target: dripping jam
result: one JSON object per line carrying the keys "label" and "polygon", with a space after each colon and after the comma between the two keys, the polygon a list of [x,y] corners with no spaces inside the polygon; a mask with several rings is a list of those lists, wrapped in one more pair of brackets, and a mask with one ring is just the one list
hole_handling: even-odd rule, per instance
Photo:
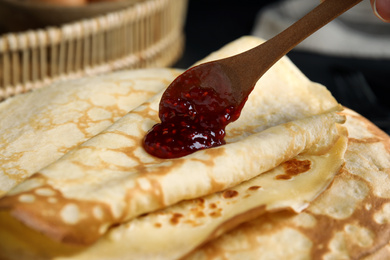
{"label": "dripping jam", "polygon": [[198,70],[190,69],[173,81],[164,93],[159,105],[159,117],[162,122],[153,126],[145,136],[143,144],[145,150],[152,155],[161,158],[178,158],[192,153],[198,150],[219,146],[225,144],[225,127],[230,123],[237,120],[247,99],[238,104],[232,94],[231,88],[231,84],[228,78],[216,68],[211,67],[207,70]]}

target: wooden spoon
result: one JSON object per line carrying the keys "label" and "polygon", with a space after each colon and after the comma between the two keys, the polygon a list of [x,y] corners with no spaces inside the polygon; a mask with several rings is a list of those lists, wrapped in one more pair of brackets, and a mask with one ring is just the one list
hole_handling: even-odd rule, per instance
{"label": "wooden spoon", "polygon": [[149,131],[144,140],[144,147],[146,151],[155,156],[162,158],[175,158],[187,155],[197,150],[218,146],[224,144],[225,128],[229,123],[234,121],[238,118],[247,99],[255,84],[264,73],[277,61],[300,42],[317,30],[362,0],[326,0],[305,16],[287,29],[270,40],[246,52],[227,58],[202,64],[189,69],[174,80],[163,94],[159,107],[159,116],[162,122],[156,125]]}
{"label": "wooden spoon", "polygon": [[[214,61],[199,65],[185,72],[179,77],[183,78],[186,77],[186,73],[193,74],[203,75],[201,80],[204,86],[209,87],[222,78],[227,78],[231,85],[230,89],[217,90],[217,93],[224,91],[230,91],[235,100],[235,104],[241,104],[243,100],[247,97],[252,90],[255,84],[266,71],[282,57],[302,41],[319,29],[358,3],[363,0],[325,0],[314,9],[288,28],[264,43],[252,49],[237,55],[223,59]],[[173,86],[183,88],[183,79],[180,84],[170,84]]]}

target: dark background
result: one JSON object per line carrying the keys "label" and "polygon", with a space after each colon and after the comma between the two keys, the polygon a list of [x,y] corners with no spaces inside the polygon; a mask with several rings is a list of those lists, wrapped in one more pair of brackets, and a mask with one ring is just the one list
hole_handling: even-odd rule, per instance
{"label": "dark background", "polygon": [[[368,59],[346,58],[322,55],[293,50],[287,55],[308,78],[326,86],[340,103],[364,115],[385,131],[390,134],[390,59]],[[257,13],[264,7],[278,1],[256,0],[189,0],[186,25],[185,24],[186,42],[185,51],[182,58],[174,65],[178,68],[187,68],[210,53],[217,50],[226,44],[240,37],[251,33]]]}

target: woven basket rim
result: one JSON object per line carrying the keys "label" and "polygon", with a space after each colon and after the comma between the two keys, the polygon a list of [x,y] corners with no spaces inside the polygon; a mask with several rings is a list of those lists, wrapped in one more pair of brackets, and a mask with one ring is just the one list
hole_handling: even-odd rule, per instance
{"label": "woven basket rim", "polygon": [[56,8],[61,8],[62,10],[66,10],[87,9],[95,7],[105,7],[114,5],[118,4],[122,5],[124,4],[129,6],[137,3],[142,2],[149,1],[147,0],[127,0],[107,1],[109,2],[103,1],[93,2],[83,5],[73,6],[61,5],[46,3],[40,3],[27,1],[13,0],[1,0],[2,2],[15,7],[29,8],[46,10]]}
{"label": "woven basket rim", "polygon": [[[33,30],[17,33],[9,33],[0,37],[0,101],[12,96],[45,86],[55,81],[94,75],[127,68],[134,69],[138,68],[170,66],[182,54],[184,47],[184,34],[183,29],[186,9],[188,0],[145,0],[125,9],[83,20],[43,29]],[[144,34],[139,34],[145,30]]]}
{"label": "woven basket rim", "polygon": [[25,48],[24,43],[26,38],[31,45],[38,45],[41,47],[46,47],[50,42],[42,36],[46,33],[51,37],[50,44],[55,44],[60,42],[65,39],[66,40],[76,39],[81,36],[81,30],[85,34],[93,34],[99,31],[106,31],[119,25],[122,21],[120,18],[134,19],[132,20],[141,19],[151,14],[157,10],[163,5],[170,0],[138,0],[139,2],[122,10],[112,12],[95,17],[81,20],[64,24],[60,26],[49,26],[44,28],[15,33],[6,33],[0,36],[0,53],[10,50],[15,51]]}

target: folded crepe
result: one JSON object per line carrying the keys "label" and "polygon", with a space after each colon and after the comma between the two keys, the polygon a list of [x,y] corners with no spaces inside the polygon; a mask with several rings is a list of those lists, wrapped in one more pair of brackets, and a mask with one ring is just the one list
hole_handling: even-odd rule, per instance
{"label": "folded crepe", "polygon": [[[340,109],[336,101],[324,87],[311,82],[298,71],[287,58],[283,58],[261,78],[248,100],[240,118],[227,127],[227,145],[197,152],[182,158],[171,160],[163,160],[151,156],[144,151],[141,144],[146,131],[158,121],[157,111],[161,93],[153,97],[118,120],[105,130],[75,148],[53,163],[40,170],[7,193],[0,201],[0,238],[9,237],[6,244],[0,245],[2,254],[19,259],[30,256],[48,258],[67,256],[89,259],[104,255],[101,259],[113,259],[145,257],[178,258],[196,247],[239,224],[266,212],[288,208],[299,213],[327,187],[342,164],[346,143],[345,132],[339,124],[344,122],[345,118],[337,113]],[[163,223],[183,223],[186,215],[200,201],[207,201],[211,217],[205,218],[204,224],[195,225],[187,239],[189,245],[184,250],[177,237],[170,241],[176,241],[171,254],[162,255],[164,237],[156,236],[161,243],[153,253],[153,243],[143,248],[139,244],[153,238],[148,235],[152,221],[154,229],[161,228],[161,234],[180,234],[183,226],[175,224],[173,228]],[[236,54],[259,44],[261,40],[250,37],[244,37],[211,55],[210,59]],[[123,248],[111,257],[102,253],[119,247],[121,240],[123,245],[133,245],[133,251]],[[21,232],[27,235],[22,237],[15,234]],[[46,251],[46,246],[56,249]],[[218,203],[224,206],[218,209]]]}
{"label": "folded crepe", "polygon": [[179,70],[159,69],[150,69],[112,73],[108,75],[65,82],[57,84],[9,99],[0,104],[0,197],[13,187],[37,171],[58,159],[73,148],[87,140],[106,128],[114,122],[149,98],[153,96],[161,90],[179,74]]}
{"label": "folded crepe", "polygon": [[[65,247],[43,239],[37,234],[24,235],[23,240],[28,241],[26,248],[12,240],[20,241],[18,229],[12,221],[4,215],[0,218],[6,230],[0,231],[0,239],[5,238],[10,242],[3,245],[9,253],[22,259],[20,252],[29,252],[31,254],[23,257],[30,258],[44,255],[54,259],[121,259],[127,257],[131,259],[176,259],[185,255],[197,247],[242,223],[265,213],[288,209],[297,212],[301,211],[327,187],[344,162],[343,157],[347,144],[346,131],[340,128],[340,136],[335,143],[320,150],[310,150],[287,161],[272,170],[251,179],[234,187],[200,198],[184,201],[159,211],[144,215],[112,229],[93,245],[86,247]],[[322,115],[295,121],[294,125],[304,127],[305,123],[315,124],[318,120],[332,121],[332,117],[340,117],[332,112]]]}
{"label": "folded crepe", "polygon": [[191,260],[212,259],[337,259],[390,259],[390,141],[390,137],[364,118],[351,110],[346,110],[347,119],[346,126],[349,132],[348,148],[345,154],[345,164],[329,188],[316,199],[309,207],[299,214],[289,211],[283,211],[275,213],[267,213],[256,219],[247,223],[200,248],[185,259]]}

